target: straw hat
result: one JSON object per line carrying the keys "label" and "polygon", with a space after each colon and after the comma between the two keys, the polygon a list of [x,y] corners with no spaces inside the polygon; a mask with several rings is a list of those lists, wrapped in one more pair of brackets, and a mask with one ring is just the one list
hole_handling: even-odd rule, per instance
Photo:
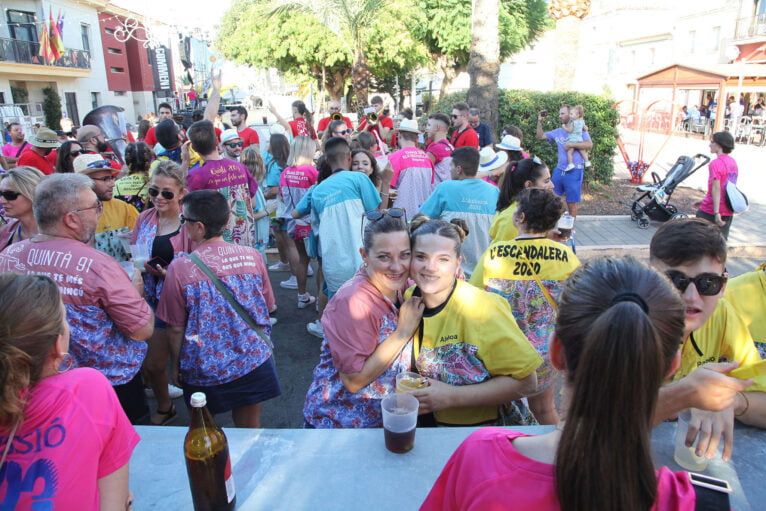
{"label": "straw hat", "polygon": [[60,145],[55,132],[49,128],[41,127],[36,134],[30,135],[27,139],[28,143],[36,147],[43,148],[58,148]]}
{"label": "straw hat", "polygon": [[507,163],[508,159],[507,153],[503,152],[496,153],[491,147],[485,147],[480,152],[480,170],[489,171],[500,167]]}
{"label": "straw hat", "polygon": [[419,134],[423,133],[419,129],[418,124],[416,120],[404,119],[400,123],[398,131],[410,132]]}
{"label": "straw hat", "polygon": [[505,135],[500,143],[495,144],[495,147],[506,150],[517,151],[521,151],[520,141],[517,137],[510,135]]}
{"label": "straw hat", "polygon": [[111,166],[109,161],[104,159],[100,154],[94,153],[89,153],[87,154],[83,154],[75,158],[73,162],[73,167],[75,172],[87,175],[102,170],[108,170],[112,171]]}
{"label": "straw hat", "polygon": [[91,139],[91,138],[95,138],[102,134],[102,132],[100,128],[94,125],[84,125],[77,130],[77,139],[79,143],[83,143]]}

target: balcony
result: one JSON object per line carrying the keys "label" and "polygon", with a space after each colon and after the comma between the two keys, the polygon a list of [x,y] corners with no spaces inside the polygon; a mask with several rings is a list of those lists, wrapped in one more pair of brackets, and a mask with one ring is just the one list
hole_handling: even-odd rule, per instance
{"label": "balcony", "polygon": [[737,19],[735,34],[735,39],[738,40],[756,38],[766,38],[766,15],[763,14],[750,17]]}
{"label": "balcony", "polygon": [[63,55],[57,60],[50,64],[43,63],[43,59],[38,55],[40,43],[36,42],[5,38],[0,38],[0,71],[15,73],[38,74],[46,74],[83,77],[90,75],[91,63],[91,56],[89,51],[74,49],[66,49]]}

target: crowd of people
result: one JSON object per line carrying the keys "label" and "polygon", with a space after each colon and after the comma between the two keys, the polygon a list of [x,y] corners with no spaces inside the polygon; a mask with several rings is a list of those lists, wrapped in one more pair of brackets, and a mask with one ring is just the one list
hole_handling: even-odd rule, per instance
{"label": "crowd of people", "polygon": [[[379,96],[356,128],[334,102],[318,124],[304,102],[294,101],[289,122],[272,106],[277,121],[264,142],[248,124],[246,108],[230,111],[231,126],[219,131],[214,123],[220,97],[220,75],[204,110],[187,129],[175,122],[170,104],[159,104],[159,121],[126,146],[123,166],[112,156],[99,126],[84,126],[63,145],[44,127],[26,141],[15,127],[0,179],[0,203],[6,223],[0,229],[0,362],[2,471],[47,459],[56,469],[58,494],[105,509],[123,507],[129,501],[127,465],[138,438],[130,424],[168,425],[177,414],[172,398],[205,392],[212,413],[231,412],[236,427],[261,427],[261,405],[282,393],[273,357],[276,302],[268,270],[289,270],[292,276],[278,285],[297,291],[296,308],[316,307],[317,317],[306,329],[323,340],[302,413],[305,428],[381,427],[380,399],[395,390],[395,375],[404,371],[418,372],[426,384],[412,393],[419,403],[419,427],[555,424],[550,434],[534,438],[507,429],[483,428],[470,436],[451,458],[422,507],[426,509],[491,509],[506,504],[584,509],[692,509],[695,493],[684,476],[651,466],[649,431],[653,425],[691,409],[689,445],[711,458],[723,442],[723,459],[731,458],[735,421],[766,428],[766,379],[739,380],[726,373],[762,359],[755,341],[766,341],[764,267],[727,282],[727,210],[717,209],[733,140],[716,133],[710,145],[721,161],[711,171],[711,193],[698,218],[671,220],[658,229],[650,245],[650,265],[628,258],[603,258],[581,264],[558,221],[566,213],[575,217],[591,145],[580,106],[561,106],[558,129],[544,132],[545,111],[539,114],[535,136],[556,143],[559,157],[554,169],[522,151],[523,133],[515,126],[505,127],[498,143],[473,107],[457,102],[449,115],[433,112],[422,126],[407,110],[390,119]],[[26,438],[43,429],[67,431],[38,453],[22,448]],[[32,501],[31,489],[5,479],[19,506]],[[88,469],[87,475],[58,466],[75,453]],[[265,255],[272,238],[280,257],[269,268]],[[145,399],[148,388],[158,402],[151,415]],[[313,295],[307,279],[315,273],[318,287]]]}

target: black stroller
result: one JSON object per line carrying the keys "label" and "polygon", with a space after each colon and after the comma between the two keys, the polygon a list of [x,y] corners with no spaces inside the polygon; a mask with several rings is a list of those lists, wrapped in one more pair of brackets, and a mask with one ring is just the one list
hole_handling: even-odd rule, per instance
{"label": "black stroller", "polygon": [[[679,213],[676,206],[668,203],[676,187],[693,173],[710,162],[710,157],[698,153],[695,157],[681,156],[668,172],[663,181],[656,172],[652,172],[653,183],[638,186],[636,195],[640,193],[639,197],[635,198],[631,206],[631,220],[636,221],[639,228],[646,229],[649,225],[649,219],[661,222],[674,218],[686,217],[685,213]],[[703,162],[695,166],[699,159]]]}

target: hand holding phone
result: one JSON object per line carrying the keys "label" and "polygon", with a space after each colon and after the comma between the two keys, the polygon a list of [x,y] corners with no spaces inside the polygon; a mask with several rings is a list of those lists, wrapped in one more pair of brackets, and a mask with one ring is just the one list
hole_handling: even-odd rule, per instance
{"label": "hand holding phone", "polygon": [[165,272],[164,268],[165,269],[169,264],[162,258],[158,256],[155,256],[145,263],[146,270],[154,275],[164,276]]}

